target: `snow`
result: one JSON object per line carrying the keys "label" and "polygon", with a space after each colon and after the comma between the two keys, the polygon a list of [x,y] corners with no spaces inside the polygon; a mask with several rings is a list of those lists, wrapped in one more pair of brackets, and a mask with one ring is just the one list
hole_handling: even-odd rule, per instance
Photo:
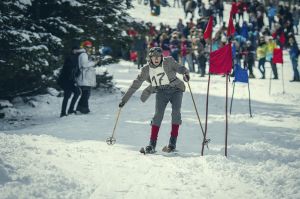
{"label": "snow", "polygon": [[45,37],[50,39],[56,42],[58,46],[59,45],[62,46],[62,40],[58,37],[55,36],[51,33],[39,33],[39,34],[41,37]]}
{"label": "snow", "polygon": [[[48,51],[48,50],[47,46],[43,45],[39,45],[35,46],[25,47],[24,46],[19,48],[19,50],[22,50],[35,51],[43,50]],[[48,64],[44,64],[48,66],[50,64],[46,63]],[[44,61],[46,61],[45,59]]]}
{"label": "snow", "polygon": [[19,0],[13,3],[18,7],[22,9],[26,9],[27,6],[31,6],[32,4],[32,0]]}
{"label": "snow", "polygon": [[19,0],[19,2],[25,5],[32,5],[32,1],[30,0]]}
{"label": "snow", "polygon": [[[282,199],[293,199],[300,198],[300,96],[299,83],[290,83],[292,68],[287,52],[284,52],[284,71],[278,66],[280,80],[272,80],[272,93],[268,94],[270,67],[266,63],[267,75],[266,80],[250,79],[253,118],[249,118],[247,85],[237,83],[232,113],[229,117],[228,158],[224,158],[225,110],[225,78],[218,76],[211,76],[208,128],[209,148],[205,150],[205,156],[200,156],[202,136],[189,91],[183,93],[182,116],[183,123],[180,129],[177,148],[180,151],[176,154],[164,154],[160,150],[169,140],[171,107],[168,105],[159,135],[157,154],[145,156],[138,153],[139,148],[148,144],[150,125],[155,105],[155,96],[151,96],[145,104],[139,101],[142,90],[137,91],[122,110],[115,134],[117,142],[114,146],[108,146],[104,141],[111,135],[122,93],[126,91],[139,72],[136,65],[126,61],[106,66],[107,70],[114,78],[114,82],[120,90],[110,94],[93,90],[90,101],[91,113],[87,115],[75,115],[59,118],[62,99],[49,94],[36,96],[25,100],[15,100],[14,109],[21,113],[0,121],[0,199],[22,198],[88,198],[92,199],[107,198],[214,198],[231,199],[235,198]],[[205,118],[205,108],[207,83],[208,77],[202,78],[192,73],[190,83],[203,125]],[[174,8],[162,8],[162,13],[167,10],[175,13],[165,21],[175,24],[177,20]],[[283,71],[286,94],[282,94],[281,75]],[[36,108],[31,107],[27,101],[36,101]],[[231,96],[233,86],[229,83],[229,96]],[[142,13],[136,2],[136,13]],[[254,68],[255,75],[259,77],[258,69]],[[146,82],[141,88],[147,87]]]}
{"label": "snow", "polygon": [[102,66],[103,67],[97,67],[96,70],[96,75],[102,75],[106,72],[108,72],[107,68]]}
{"label": "snow", "polygon": [[12,107],[13,105],[7,100],[0,100],[0,109],[3,108]]}
{"label": "snow", "polygon": [[59,91],[55,90],[57,89],[52,88],[48,88],[47,91],[50,95],[54,96],[58,96],[59,95]]}
{"label": "snow", "polygon": [[47,21],[51,21],[47,23],[52,24],[58,25],[57,24],[57,23],[61,25],[62,25],[64,26],[59,26],[59,28],[62,32],[67,33],[68,33],[67,29],[66,28],[72,29],[76,31],[78,33],[83,33],[84,31],[83,29],[76,26],[70,23],[65,22],[61,17],[57,17],[55,18],[51,17],[47,19]]}
{"label": "snow", "polygon": [[83,5],[83,4],[75,0],[62,0],[60,1],[64,3],[65,2],[71,3],[69,4],[74,7],[79,7]]}
{"label": "snow", "polygon": [[32,34],[32,32],[21,30],[8,30],[7,32],[11,34],[16,36],[20,36],[22,40],[22,42],[28,41],[26,42],[32,43],[31,38],[30,40],[30,35],[28,34]]}
{"label": "snow", "polygon": [[[183,11],[183,8],[163,7],[161,5],[161,14],[159,17],[150,15],[150,7],[149,5],[139,4],[135,1],[133,1],[134,9],[129,10],[129,15],[134,18],[138,21],[142,21],[146,22],[151,21],[154,25],[158,25],[161,23],[170,25],[172,27],[176,27],[179,18],[183,19],[183,20],[188,22],[189,18],[185,19],[185,15]],[[169,1],[171,5],[173,5],[173,1]]]}

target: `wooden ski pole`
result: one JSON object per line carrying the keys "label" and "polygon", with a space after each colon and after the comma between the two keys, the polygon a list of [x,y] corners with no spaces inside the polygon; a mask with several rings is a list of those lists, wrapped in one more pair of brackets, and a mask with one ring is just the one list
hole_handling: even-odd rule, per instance
{"label": "wooden ski pole", "polygon": [[106,139],[106,141],[108,145],[112,145],[115,144],[116,140],[114,136],[115,136],[115,132],[119,118],[121,112],[121,108],[118,109],[120,110],[118,110],[116,119],[115,124],[113,130],[112,136]]}

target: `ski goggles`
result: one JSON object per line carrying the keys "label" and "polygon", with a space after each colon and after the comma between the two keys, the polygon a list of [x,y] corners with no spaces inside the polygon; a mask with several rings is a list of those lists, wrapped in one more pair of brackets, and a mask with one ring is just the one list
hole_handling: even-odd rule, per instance
{"label": "ski goggles", "polygon": [[149,57],[154,57],[152,56],[158,57],[162,56],[162,49],[159,47],[154,47],[150,49],[149,52]]}

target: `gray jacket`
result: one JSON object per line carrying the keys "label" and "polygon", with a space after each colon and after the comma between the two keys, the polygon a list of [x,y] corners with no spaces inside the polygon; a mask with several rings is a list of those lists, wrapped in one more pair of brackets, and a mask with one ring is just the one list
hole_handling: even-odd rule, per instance
{"label": "gray jacket", "polygon": [[[188,69],[176,62],[173,57],[165,57],[163,60],[162,67],[163,67],[166,74],[170,82],[169,86],[174,87],[180,89],[183,93],[185,90],[185,83],[176,77],[176,73],[183,74],[189,74],[189,73]],[[128,90],[122,98],[122,102],[126,103],[135,92],[135,91],[139,89],[144,81],[146,81],[150,83],[149,67],[155,68],[154,64],[149,63],[143,67],[142,68],[140,73],[134,81]],[[145,102],[150,96],[150,95],[156,91],[156,89],[154,86],[153,88],[151,84],[146,88],[144,89],[140,98],[142,102]]]}
{"label": "gray jacket", "polygon": [[77,50],[77,52],[81,52],[78,59],[80,71],[80,74],[76,80],[78,85],[80,86],[84,86],[95,87],[96,85],[96,71],[94,67],[96,63],[88,60],[88,55],[84,49],[79,49],[81,50]]}

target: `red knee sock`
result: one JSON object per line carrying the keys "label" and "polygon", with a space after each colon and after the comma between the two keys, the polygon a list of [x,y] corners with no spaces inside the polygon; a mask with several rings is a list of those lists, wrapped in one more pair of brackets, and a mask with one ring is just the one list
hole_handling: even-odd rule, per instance
{"label": "red knee sock", "polygon": [[155,140],[156,141],[158,136],[159,128],[158,126],[152,125],[151,132],[150,140],[151,138],[151,140]]}
{"label": "red knee sock", "polygon": [[179,126],[178,124],[172,124],[171,136],[173,137],[177,137],[178,136]]}

